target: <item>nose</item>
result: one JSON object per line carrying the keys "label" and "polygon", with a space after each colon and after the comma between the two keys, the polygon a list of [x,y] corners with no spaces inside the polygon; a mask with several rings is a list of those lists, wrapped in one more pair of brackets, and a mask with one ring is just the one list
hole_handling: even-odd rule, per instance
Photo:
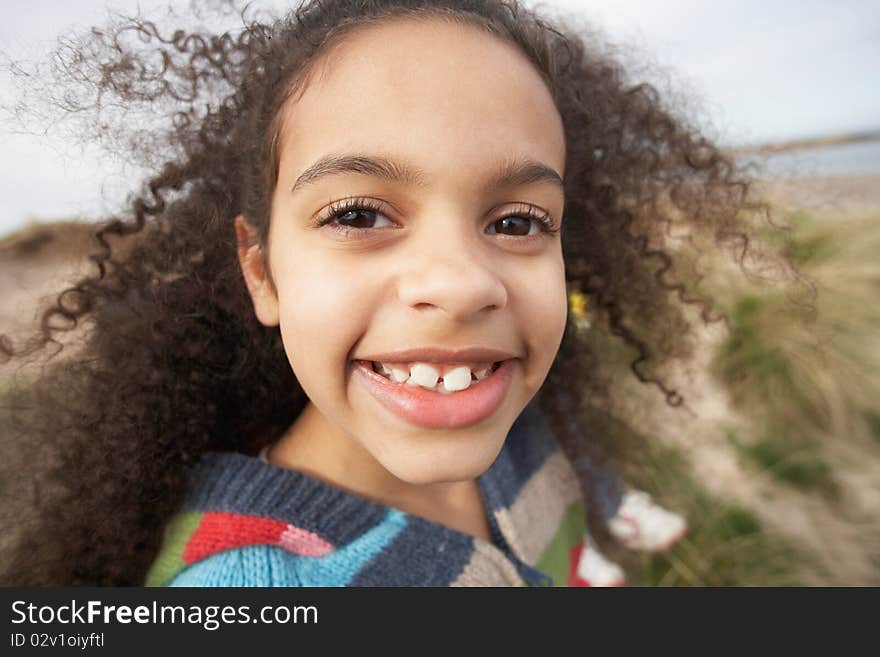
{"label": "nose", "polygon": [[401,302],[416,310],[435,309],[442,312],[451,320],[465,322],[478,316],[485,311],[503,308],[507,302],[507,291],[502,281],[492,267],[491,257],[474,244],[466,244],[464,240],[434,239],[410,254],[411,267],[406,268],[398,283],[398,295]]}

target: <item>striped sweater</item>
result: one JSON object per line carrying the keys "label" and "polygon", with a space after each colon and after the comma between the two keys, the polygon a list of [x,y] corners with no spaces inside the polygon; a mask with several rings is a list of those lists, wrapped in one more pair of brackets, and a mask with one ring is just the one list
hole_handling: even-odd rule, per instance
{"label": "striped sweater", "polygon": [[477,480],[488,514],[493,540],[489,542],[388,506],[373,503],[309,476],[236,453],[208,453],[193,470],[190,489],[179,511],[167,525],[163,545],[146,578],[147,586],[561,586],[582,584],[576,573],[584,535],[584,506],[577,478],[533,400],[517,418],[496,461]]}

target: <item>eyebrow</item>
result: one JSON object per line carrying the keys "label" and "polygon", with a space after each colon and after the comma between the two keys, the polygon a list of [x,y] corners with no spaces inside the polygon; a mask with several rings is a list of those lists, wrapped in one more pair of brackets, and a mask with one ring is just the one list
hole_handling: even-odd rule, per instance
{"label": "eyebrow", "polygon": [[[425,186],[428,178],[425,172],[406,163],[383,156],[358,154],[345,154],[341,155],[328,155],[319,159],[302,173],[291,188],[292,193],[327,176],[351,173],[371,176],[394,182],[400,182],[414,186]],[[494,176],[489,182],[490,188],[514,187],[537,183],[550,183],[564,190],[563,178],[550,166],[533,160],[521,158],[507,161],[499,167]]]}

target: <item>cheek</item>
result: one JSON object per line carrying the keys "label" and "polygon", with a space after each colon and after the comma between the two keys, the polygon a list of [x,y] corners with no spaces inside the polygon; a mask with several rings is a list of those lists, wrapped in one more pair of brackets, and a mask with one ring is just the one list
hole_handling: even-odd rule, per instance
{"label": "cheek", "polygon": [[563,336],[567,320],[567,299],[563,261],[560,254],[558,258],[539,263],[531,270],[523,270],[519,276],[518,287],[522,293],[518,301],[518,312],[528,338],[530,354],[545,367],[549,368],[556,355]]}
{"label": "cheek", "polygon": [[330,380],[324,373],[345,367],[349,351],[368,320],[369,301],[360,277],[354,277],[341,266],[324,261],[318,262],[303,253],[290,252],[279,266],[276,281],[278,292],[281,332],[286,352],[296,375],[302,381],[306,378],[318,376]]}

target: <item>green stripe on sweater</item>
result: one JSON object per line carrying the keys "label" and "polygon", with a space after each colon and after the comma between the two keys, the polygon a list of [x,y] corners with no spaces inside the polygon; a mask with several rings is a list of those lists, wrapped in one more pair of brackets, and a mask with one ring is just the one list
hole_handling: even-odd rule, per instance
{"label": "green stripe on sweater", "polygon": [[569,506],[560,525],[551,541],[545,549],[535,567],[552,578],[555,586],[560,587],[567,587],[570,563],[570,558],[569,554],[572,548],[583,540],[585,529],[583,500],[579,500]]}
{"label": "green stripe on sweater", "polygon": [[174,515],[166,528],[164,542],[156,559],[150,569],[145,580],[145,587],[166,587],[176,575],[186,567],[182,557],[186,544],[190,537],[197,528],[205,513],[199,512],[185,512]]}

